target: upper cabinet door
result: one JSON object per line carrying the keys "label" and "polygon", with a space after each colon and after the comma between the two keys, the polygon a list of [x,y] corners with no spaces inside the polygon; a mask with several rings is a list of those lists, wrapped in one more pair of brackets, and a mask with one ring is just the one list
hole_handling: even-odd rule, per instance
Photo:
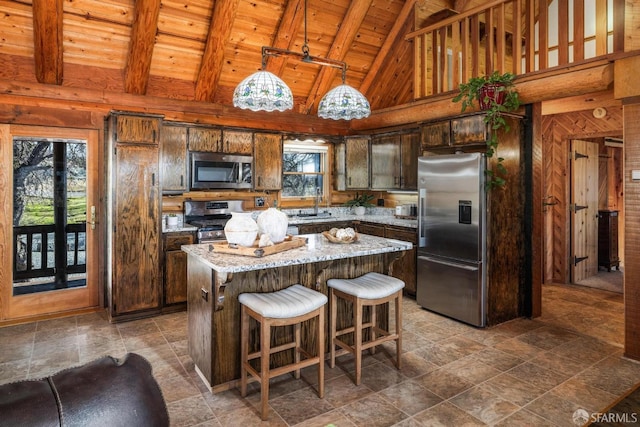
{"label": "upper cabinet door", "polygon": [[476,143],[485,143],[488,138],[487,131],[487,124],[484,122],[485,114],[474,115],[451,120],[452,145],[462,145]]}
{"label": "upper cabinet door", "polygon": [[378,137],[374,137],[371,143],[371,190],[378,190],[399,189],[401,186],[400,135],[391,135]]}
{"label": "upper cabinet door", "polygon": [[159,117],[152,116],[146,117],[126,115],[115,115],[116,125],[115,141],[119,143],[159,144],[159,131],[161,124]]}
{"label": "upper cabinet door", "polygon": [[401,135],[401,172],[401,189],[406,190],[417,190],[417,171],[418,157],[420,154],[420,133],[415,132]]}
{"label": "upper cabinet door", "polygon": [[193,127],[188,129],[188,149],[191,151],[214,152],[223,152],[221,141],[222,137],[222,132],[220,129],[200,127]]}
{"label": "upper cabinet door", "polygon": [[450,127],[450,120],[433,123],[423,125],[421,129],[421,152],[425,151],[429,151],[429,148],[434,147],[439,147],[448,146],[451,144],[450,135],[451,130]]}
{"label": "upper cabinet door", "polygon": [[161,158],[161,187],[163,192],[182,192],[187,191],[187,127],[183,126],[171,126],[164,124],[160,140]]}
{"label": "upper cabinet door", "polygon": [[234,130],[228,130],[224,129],[222,135],[223,141],[222,146],[223,152],[233,154],[253,155],[253,132]]}
{"label": "upper cabinet door", "polygon": [[369,189],[369,137],[346,137],[346,185],[347,189]]}
{"label": "upper cabinet door", "polygon": [[255,190],[281,190],[282,184],[282,156],[283,149],[282,136],[278,134],[255,133],[254,138],[254,174],[253,181]]}

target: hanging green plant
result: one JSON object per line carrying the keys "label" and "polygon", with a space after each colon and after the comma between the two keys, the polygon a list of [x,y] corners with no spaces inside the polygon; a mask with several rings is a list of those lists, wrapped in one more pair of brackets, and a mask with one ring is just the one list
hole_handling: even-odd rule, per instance
{"label": "hanging green plant", "polygon": [[453,98],[453,102],[461,102],[461,111],[465,112],[468,107],[473,107],[477,101],[480,109],[485,113],[484,121],[489,127],[490,135],[486,142],[486,154],[488,158],[496,156],[495,169],[486,169],[486,184],[488,189],[503,186],[506,182],[505,178],[507,171],[503,164],[504,158],[497,156],[498,140],[497,136],[499,129],[508,132],[510,128],[502,113],[515,112],[520,106],[520,99],[513,83],[515,75],[511,73],[500,74],[497,70],[490,75],[482,77],[473,77],[467,82],[459,85],[459,94]]}

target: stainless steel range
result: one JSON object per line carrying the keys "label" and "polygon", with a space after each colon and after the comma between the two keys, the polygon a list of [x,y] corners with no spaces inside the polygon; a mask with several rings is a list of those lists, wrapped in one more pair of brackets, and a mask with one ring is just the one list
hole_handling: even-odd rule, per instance
{"label": "stainless steel range", "polygon": [[196,243],[208,243],[216,241],[225,240],[224,229],[225,224],[231,217],[231,212],[243,212],[243,203],[241,200],[221,201],[194,201],[190,200],[185,202],[185,222],[198,228]]}

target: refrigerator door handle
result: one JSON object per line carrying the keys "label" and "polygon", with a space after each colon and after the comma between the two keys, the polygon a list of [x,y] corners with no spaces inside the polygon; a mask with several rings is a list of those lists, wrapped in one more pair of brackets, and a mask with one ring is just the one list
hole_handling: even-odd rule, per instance
{"label": "refrigerator door handle", "polygon": [[420,256],[416,257],[420,260],[423,260],[452,267],[462,269],[469,271],[478,271],[479,269],[478,267],[470,266],[468,265],[445,261],[433,257],[423,256]]}
{"label": "refrigerator door handle", "polygon": [[422,247],[426,246],[426,238],[424,214],[426,213],[426,189],[422,187],[419,191],[419,195],[418,212],[417,211],[418,218],[418,246]]}

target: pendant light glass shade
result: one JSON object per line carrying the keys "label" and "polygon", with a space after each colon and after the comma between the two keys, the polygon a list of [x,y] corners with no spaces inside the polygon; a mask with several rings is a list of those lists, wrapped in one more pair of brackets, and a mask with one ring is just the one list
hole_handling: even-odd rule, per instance
{"label": "pendant light glass shade", "polygon": [[283,111],[292,109],[293,105],[293,96],[291,90],[284,81],[274,74],[270,72],[261,70],[245,78],[236,88],[233,95],[233,102],[234,106],[242,109],[248,109],[254,111]]}
{"label": "pendant light glass shade", "polygon": [[318,116],[322,118],[329,119],[338,120],[342,119],[347,120],[364,118],[369,116],[371,112],[369,103],[364,95],[349,85],[342,84],[326,93],[319,104],[318,111]]}

